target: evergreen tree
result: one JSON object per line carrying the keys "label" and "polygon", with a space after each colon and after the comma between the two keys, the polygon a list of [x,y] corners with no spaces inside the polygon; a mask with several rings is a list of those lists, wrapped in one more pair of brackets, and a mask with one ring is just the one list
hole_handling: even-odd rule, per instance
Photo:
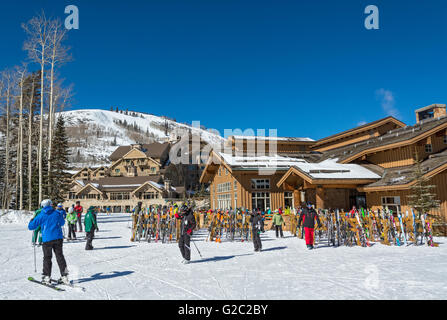
{"label": "evergreen tree", "polygon": [[422,160],[420,160],[417,152],[414,154],[415,164],[414,169],[412,174],[413,180],[416,180],[416,183],[410,187],[411,193],[408,197],[409,206],[415,209],[419,214],[419,216],[424,213],[428,213],[430,210],[440,208],[440,201],[436,199],[436,194],[432,192],[436,186],[429,184],[429,178],[425,177],[422,166]]}
{"label": "evergreen tree", "polygon": [[57,120],[55,132],[53,139],[54,151],[52,160],[53,164],[52,171],[49,176],[50,182],[50,197],[54,203],[62,202],[69,190],[69,178],[66,172],[69,168],[69,154],[68,139],[65,130],[65,123],[62,115]]}

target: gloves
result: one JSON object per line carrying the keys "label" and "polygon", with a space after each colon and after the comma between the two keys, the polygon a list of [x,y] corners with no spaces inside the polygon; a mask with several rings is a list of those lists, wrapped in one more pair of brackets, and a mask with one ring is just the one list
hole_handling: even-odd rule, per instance
{"label": "gloves", "polygon": [[96,231],[99,231],[99,229],[100,228],[96,227]]}

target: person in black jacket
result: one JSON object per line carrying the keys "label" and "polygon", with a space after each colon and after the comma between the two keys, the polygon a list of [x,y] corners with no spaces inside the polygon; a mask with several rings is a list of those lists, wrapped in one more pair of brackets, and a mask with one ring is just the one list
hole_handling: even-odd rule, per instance
{"label": "person in black jacket", "polygon": [[260,233],[264,231],[264,227],[263,218],[261,214],[260,210],[254,209],[250,215],[251,215],[252,232],[254,248],[255,253],[256,252],[261,252],[262,248],[262,243],[260,237]]}
{"label": "person in black jacket", "polygon": [[191,237],[194,230],[196,226],[195,218],[193,214],[192,209],[185,206],[182,206],[178,213],[174,214],[177,219],[181,219],[180,233],[179,244],[180,251],[184,259],[181,263],[188,264],[190,261],[191,252],[190,245]]}
{"label": "person in black jacket", "polygon": [[306,245],[308,249],[313,249],[314,235],[315,219],[318,223],[319,228],[321,225],[317,212],[313,209],[312,204],[308,201],[307,206],[303,203],[303,208],[300,215],[298,223],[298,228],[300,228],[302,223],[303,223],[305,235]]}

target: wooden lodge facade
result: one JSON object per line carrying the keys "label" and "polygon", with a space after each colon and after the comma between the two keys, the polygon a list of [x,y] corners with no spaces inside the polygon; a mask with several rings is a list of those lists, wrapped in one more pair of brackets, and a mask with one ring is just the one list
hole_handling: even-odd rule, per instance
{"label": "wooden lodge facade", "polygon": [[[408,201],[411,186],[415,184],[413,172],[416,165],[415,154],[422,162],[424,176],[430,179],[430,183],[436,186],[434,191],[442,207],[431,213],[447,217],[447,126],[446,105],[435,104],[416,110],[416,125],[408,126],[393,117],[389,117],[316,141],[307,141],[304,146],[297,137],[295,144],[287,137],[282,145],[281,139],[274,139],[278,147],[276,156],[265,157],[264,161],[256,160],[246,153],[247,147],[243,144],[242,153],[237,154],[234,147],[229,154],[213,152],[201,176],[201,182],[210,183],[211,205],[212,209],[222,209],[240,207],[251,209],[258,207],[275,209],[288,206],[296,207],[303,201],[311,201],[318,208],[336,208],[348,210],[353,206],[376,209],[386,207],[391,209],[404,211],[409,210]],[[273,174],[261,174],[268,169],[276,169]],[[267,164],[276,157],[278,161],[276,166]],[[235,143],[236,139],[229,139],[229,143]]]}
{"label": "wooden lodge facade", "polygon": [[184,196],[186,189],[182,186],[173,186],[170,180],[165,178],[165,174],[170,167],[168,163],[170,143],[152,143],[150,144],[137,144],[118,147],[109,158],[113,163],[109,166],[102,166],[98,168],[83,168],[73,175],[70,190],[64,203],[64,207],[69,207],[79,200],[84,207],[98,206],[105,210],[109,208],[114,212],[130,211],[140,200],[146,206],[158,204],[164,204],[168,201],[180,201]]}

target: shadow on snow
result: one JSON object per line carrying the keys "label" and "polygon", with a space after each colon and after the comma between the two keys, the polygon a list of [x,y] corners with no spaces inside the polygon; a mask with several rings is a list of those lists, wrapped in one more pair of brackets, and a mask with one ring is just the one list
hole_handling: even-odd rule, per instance
{"label": "shadow on snow", "polygon": [[101,280],[113,278],[122,276],[126,276],[130,274],[134,273],[134,271],[125,271],[117,272],[119,271],[114,271],[110,274],[97,273],[93,275],[92,275],[88,278],[82,278],[75,282],[76,283],[81,283],[96,280]]}
{"label": "shadow on snow", "polygon": [[209,262],[214,261],[214,262],[226,260],[234,258],[240,256],[244,256],[253,255],[252,253],[250,254],[233,255],[227,256],[215,256],[215,257],[198,260],[192,261],[189,263],[196,263]]}

